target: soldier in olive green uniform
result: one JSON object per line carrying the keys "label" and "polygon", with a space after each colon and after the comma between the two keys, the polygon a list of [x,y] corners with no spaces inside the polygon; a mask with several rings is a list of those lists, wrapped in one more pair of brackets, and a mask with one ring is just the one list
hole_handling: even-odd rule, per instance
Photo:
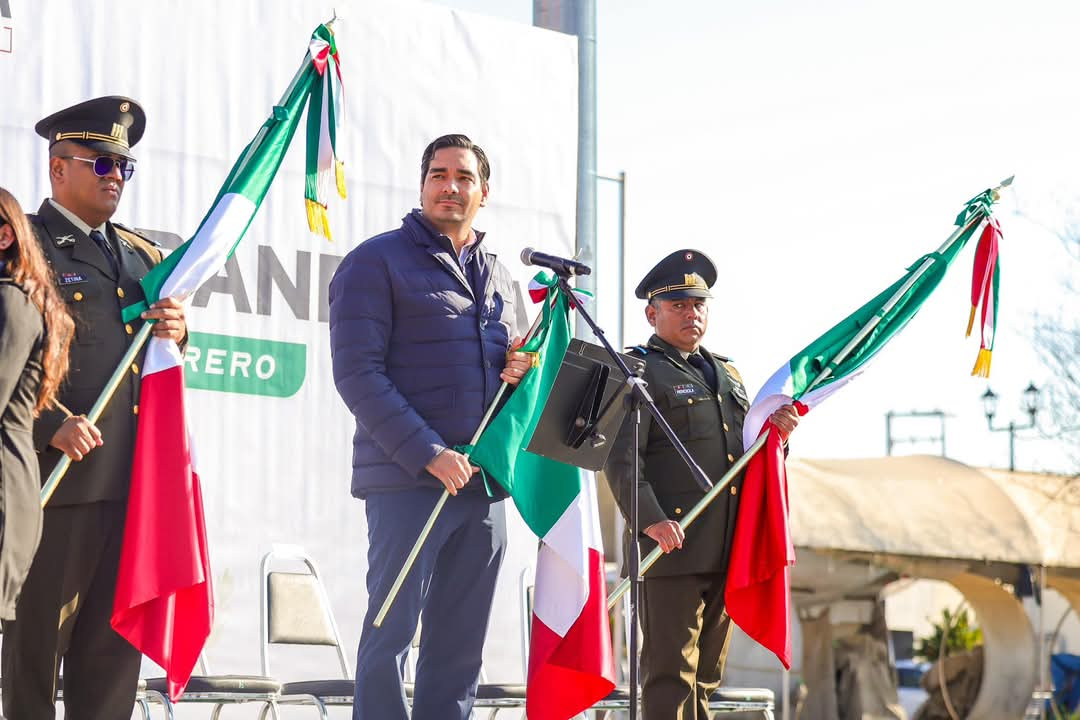
{"label": "soldier in olive green uniform", "polygon": [[[130,149],[142,136],[146,117],[139,105],[126,97],[105,97],[85,102],[44,118],[34,129],[50,142],[49,166],[52,195],[30,219],[77,328],[70,352],[70,374],[59,395],[60,410],[43,411],[35,426],[34,437],[43,481],[65,453],[75,460],[45,510],[42,540],[17,605],[15,623],[4,623],[2,671],[4,713],[9,717],[30,720],[54,718],[58,669],[63,659],[65,714],[68,718],[127,718],[131,712],[142,656],[110,626],[137,424],[141,356],[133,365],[96,426],[85,418],[143,322],[122,323],[121,308],[144,297],[138,282],[162,257],[160,251],[144,238],[110,221],[135,165]],[[157,302],[142,318],[156,320],[154,335],[182,342],[187,333],[182,304],[171,298]]]}
{"label": "soldier in olive green uniform", "polygon": [[[638,491],[641,553],[649,553],[658,543],[666,554],[643,576],[641,607],[643,638],[641,654],[643,715],[646,720],[708,720],[708,697],[720,685],[732,626],[724,610],[723,590],[742,481],[741,474],[684,533],[677,522],[705,496],[681,457],[648,412],[641,412],[640,448],[633,448],[632,425],[628,419],[617,436],[605,472],[623,514],[629,515],[631,492]],[[649,272],[636,289],[636,296],[649,301],[645,313],[655,332],[646,345],[630,349],[646,363],[644,380],[661,413],[710,479],[717,482],[742,453],[743,422],[749,403],[740,375],[727,360],[700,347],[707,326],[709,289],[718,277],[714,263],[697,250],[681,250],[668,256]],[[777,411],[772,419],[786,436],[799,420],[790,404]],[[636,483],[633,474],[634,452],[640,453],[642,472]],[[625,537],[626,554],[633,538]]]}

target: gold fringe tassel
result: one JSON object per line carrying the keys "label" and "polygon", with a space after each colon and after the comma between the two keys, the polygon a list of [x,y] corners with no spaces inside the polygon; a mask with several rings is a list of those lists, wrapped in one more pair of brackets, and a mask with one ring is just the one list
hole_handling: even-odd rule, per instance
{"label": "gold fringe tassel", "polygon": [[310,231],[326,237],[329,241],[333,240],[329,225],[325,206],[315,201],[309,199],[305,199],[308,223]]}
{"label": "gold fringe tassel", "polygon": [[986,348],[980,348],[976,362],[971,374],[978,377],[988,378],[990,374],[992,351]]}
{"label": "gold fringe tassel", "polygon": [[347,194],[345,182],[344,169],[343,163],[339,160],[335,160],[335,176],[337,189],[339,196],[343,199],[347,199]]}
{"label": "gold fringe tassel", "polygon": [[965,337],[970,337],[975,319],[977,307],[973,305],[970,312],[969,320]]}

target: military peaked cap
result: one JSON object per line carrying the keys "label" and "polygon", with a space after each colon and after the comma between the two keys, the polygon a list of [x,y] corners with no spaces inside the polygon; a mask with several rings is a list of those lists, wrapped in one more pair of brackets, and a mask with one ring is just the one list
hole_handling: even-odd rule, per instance
{"label": "military peaked cap", "polygon": [[711,298],[710,287],[716,282],[717,270],[713,262],[702,252],[690,249],[685,249],[674,252],[662,260],[646,274],[635,290],[636,297],[643,299],[675,299],[691,297]]}
{"label": "military peaked cap", "polygon": [[139,142],[145,129],[145,113],[139,104],[130,98],[119,96],[107,96],[86,101],[56,112],[41,120],[35,126],[35,131],[49,142],[50,147],[58,142],[69,140],[99,152],[113,154],[132,159],[131,148]]}

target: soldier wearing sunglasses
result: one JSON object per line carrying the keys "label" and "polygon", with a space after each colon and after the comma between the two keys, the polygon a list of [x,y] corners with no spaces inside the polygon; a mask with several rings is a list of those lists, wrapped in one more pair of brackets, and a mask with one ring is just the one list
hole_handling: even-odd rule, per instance
{"label": "soldier wearing sunglasses", "polygon": [[[112,96],[90,100],[52,114],[36,124],[35,130],[49,142],[49,176],[53,194],[30,219],[77,329],[69,354],[70,373],[59,395],[59,410],[44,410],[35,424],[34,437],[42,478],[47,477],[64,453],[75,461],[45,509],[42,540],[19,599],[14,623],[4,622],[2,658],[3,712],[7,717],[33,719],[54,718],[58,667],[63,659],[65,704],[72,717],[123,718],[131,714],[142,656],[110,626],[137,424],[141,356],[133,365],[96,426],[85,418],[143,321],[123,323],[120,309],[144,298],[139,281],[163,256],[149,240],[111,221],[136,165],[131,149],[143,135],[146,120],[142,108],[130,98]],[[186,335],[185,311],[178,300],[170,298],[155,303],[141,318],[155,319],[154,334],[182,344]]]}

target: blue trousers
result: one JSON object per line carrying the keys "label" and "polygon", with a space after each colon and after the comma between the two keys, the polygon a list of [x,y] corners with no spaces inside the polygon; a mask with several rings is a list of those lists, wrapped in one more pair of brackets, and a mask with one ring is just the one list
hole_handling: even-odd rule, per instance
{"label": "blue trousers", "polygon": [[367,586],[369,603],[358,648],[353,720],[407,720],[409,716],[402,678],[404,662],[421,617],[422,627],[413,697],[412,720],[467,720],[474,702],[496,581],[506,542],[504,507],[481,493],[465,493],[449,498],[380,629],[371,625],[442,491],[420,487],[411,490],[370,494],[365,501],[369,539]]}

